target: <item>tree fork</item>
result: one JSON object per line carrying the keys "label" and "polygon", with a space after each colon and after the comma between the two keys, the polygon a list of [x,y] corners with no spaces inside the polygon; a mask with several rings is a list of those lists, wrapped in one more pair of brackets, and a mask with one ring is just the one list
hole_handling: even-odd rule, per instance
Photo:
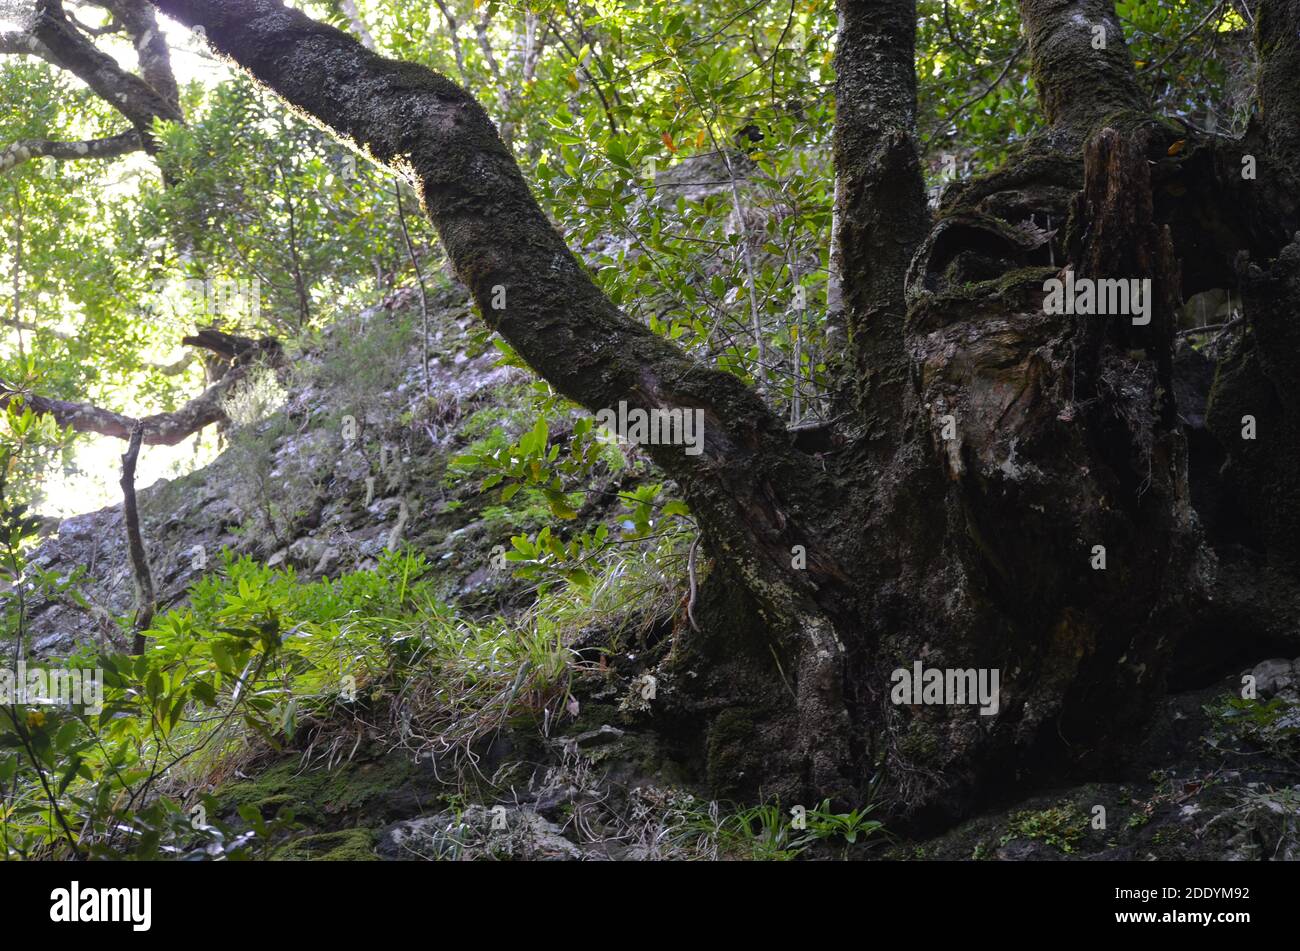
{"label": "tree fork", "polygon": [[43,49],[56,64],[78,76],[97,94],[129,119],[148,151],[157,151],[152,135],[152,125],[155,119],[183,121],[179,106],[144,80],[121,69],[115,60],[76,31],[66,18],[61,0],[38,0],[38,15],[34,35]]}

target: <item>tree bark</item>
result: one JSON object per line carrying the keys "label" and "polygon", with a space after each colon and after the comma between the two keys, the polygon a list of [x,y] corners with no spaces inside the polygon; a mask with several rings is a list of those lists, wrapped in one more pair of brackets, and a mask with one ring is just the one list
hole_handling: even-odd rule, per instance
{"label": "tree bark", "polygon": [[1258,93],[1260,113],[1269,149],[1293,175],[1296,156],[1300,153],[1300,91],[1297,87],[1297,77],[1300,73],[1300,6],[1292,0],[1262,0],[1258,7],[1256,40],[1261,62]]}
{"label": "tree bark", "polygon": [[138,422],[131,431],[127,452],[122,456],[122,473],[120,483],[123,494],[123,516],[128,545],[128,551],[134,578],[136,611],[133,626],[134,630],[133,653],[140,656],[145,650],[145,632],[152,623],[157,608],[153,580],[142,536],[135,487],[135,473],[144,430]]}
{"label": "tree bark", "polygon": [[168,100],[167,93],[159,93],[146,81],[122,69],[112,57],[100,50],[69,23],[63,11],[61,0],[38,0],[39,17],[33,34],[54,63],[74,74],[128,119],[149,149],[153,150],[151,129],[155,118],[183,121],[178,105]]}
{"label": "tree bark", "polygon": [[179,116],[181,112],[179,87],[170,63],[170,53],[165,34],[159,26],[153,7],[145,0],[98,0],[123,25],[135,48],[141,77]]}
{"label": "tree bark", "polygon": [[839,39],[836,50],[836,119],[833,144],[834,165],[837,173],[836,220],[837,268],[853,279],[840,287],[851,354],[852,386],[862,421],[873,435],[894,444],[903,421],[909,363],[903,346],[904,278],[913,255],[930,225],[916,139],[915,0],[839,0]]}
{"label": "tree bark", "polygon": [[0,150],[0,172],[5,172],[24,162],[44,157],[50,157],[60,161],[117,157],[141,150],[144,144],[137,132],[131,131],[107,138],[70,142],[42,139],[28,139],[11,142]]}
{"label": "tree bark", "polygon": [[1138,85],[1129,51],[1112,0],[1019,0],[1032,62],[1032,74],[1046,121],[1070,134],[1072,144],[1079,145],[1078,139],[1106,117],[1122,111],[1149,112],[1149,106]]}

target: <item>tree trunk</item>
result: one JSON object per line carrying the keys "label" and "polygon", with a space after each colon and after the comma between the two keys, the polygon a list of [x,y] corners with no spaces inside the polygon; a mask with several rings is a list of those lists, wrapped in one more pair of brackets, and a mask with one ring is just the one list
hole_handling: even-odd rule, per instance
{"label": "tree trunk", "polygon": [[[1184,265],[1195,283],[1236,275],[1242,249],[1259,261],[1247,295],[1256,346],[1238,370],[1283,445],[1294,445],[1295,339],[1282,315],[1294,312],[1298,251],[1280,253],[1294,206],[1271,184],[1254,193],[1237,174],[1241,149],[1258,142],[1267,168],[1294,134],[1294,98],[1274,83],[1263,124],[1245,144],[1203,140],[1148,117],[1111,3],[1021,0],[1035,77],[1049,125],[995,174],[951,188],[937,221],[928,220],[915,148],[914,0],[840,0],[836,237],[847,329],[848,417],[816,447],[790,433],[736,378],[700,365],[622,314],[600,293],[543,214],[480,105],[464,90],[430,70],[381,58],[347,36],[269,0],[153,0],[161,10],[189,25],[202,24],[212,44],[300,110],[410,180],[488,324],[562,394],[593,411],[617,406],[704,411],[705,452],[649,446],[654,460],[681,485],[712,561],[694,612],[699,621],[657,670],[658,692],[647,721],[684,755],[697,757],[716,795],[860,804],[872,786],[895,817],[946,819],[1061,770],[1106,771],[1122,756],[1129,736],[1161,691],[1181,634],[1219,581],[1193,509],[1183,411],[1175,402],[1174,340]],[[1143,290],[1141,315],[1052,313],[1045,303],[1049,281],[1120,281]],[[997,674],[997,702],[911,694],[896,675],[917,669]],[[1296,478],[1243,455],[1241,492],[1262,507],[1270,492],[1295,501]],[[1294,53],[1293,4],[1261,15],[1278,48]],[[1208,417],[1216,434],[1234,413],[1222,374]],[[1300,536],[1285,521],[1275,529],[1277,547]]]}

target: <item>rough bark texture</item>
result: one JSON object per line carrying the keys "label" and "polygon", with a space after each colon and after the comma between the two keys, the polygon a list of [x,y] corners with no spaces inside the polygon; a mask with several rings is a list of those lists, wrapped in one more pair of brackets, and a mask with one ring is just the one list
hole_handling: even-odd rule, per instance
{"label": "rough bark texture", "polygon": [[1291,0],[1261,0],[1257,15],[1257,41],[1262,67],[1259,82],[1259,108],[1270,151],[1281,159],[1294,176],[1295,157],[1300,153],[1300,88],[1296,87],[1300,73],[1300,5]]}
{"label": "rough bark texture", "polygon": [[908,264],[930,225],[916,141],[915,0],[882,3],[865,0],[841,0],[836,65],[838,106],[833,145],[837,179],[836,218],[837,268],[854,279],[841,287],[854,381],[853,393],[872,433],[896,435],[902,420],[908,368],[901,335],[905,313],[903,286]]}
{"label": "rough bark texture", "polygon": [[1032,60],[1032,73],[1044,114],[1049,123],[1079,135],[1086,132],[1103,118],[1115,112],[1148,108],[1137,82],[1121,25],[1110,0],[1019,0]]}
{"label": "rough bark texture", "polygon": [[[865,683],[886,684],[890,670],[923,658],[927,667],[999,669],[1002,707],[995,717],[980,716],[972,706],[895,706],[877,686],[874,715],[882,725],[878,755],[895,796],[934,815],[959,811],[980,796],[996,796],[1010,784],[1064,767],[1101,769],[1121,751],[1125,729],[1136,725],[1159,691],[1178,620],[1185,615],[1198,563],[1182,442],[1169,399],[1169,355],[1178,277],[1167,232],[1154,221],[1147,157],[1159,142],[1106,130],[1088,144],[1083,191],[1074,204],[1068,239],[1053,247],[1051,237],[978,209],[1017,209],[1029,182],[1014,165],[1001,183],[967,190],[974,203],[948,209],[917,256],[909,284],[908,342],[920,392],[909,452],[900,454],[878,508],[896,512],[892,537],[903,539],[891,599],[877,597],[878,639]],[[1063,316],[1044,313],[1044,280],[1063,274],[1063,262],[1080,277],[1151,278],[1155,295],[1151,325],[1135,329],[1126,316]],[[1106,569],[1092,567],[1094,545],[1106,547]]]}
{"label": "rough bark texture", "polygon": [[179,121],[183,118],[175,101],[169,101],[167,94],[158,92],[146,81],[122,69],[110,55],[101,51],[70,24],[64,14],[60,0],[40,0],[34,35],[52,62],[76,75],[96,93],[125,116],[148,145],[152,142],[150,131],[155,118]]}
{"label": "rough bark texture", "polygon": [[[900,711],[882,703],[880,717],[894,737],[885,759],[892,787],[932,812],[964,808],[1010,784],[1067,767],[1102,772],[1125,753],[1124,740],[1173,672],[1183,677],[1221,674],[1237,655],[1229,630],[1257,642],[1282,643],[1278,609],[1296,603],[1297,479],[1288,464],[1300,447],[1295,402],[1300,252],[1287,242],[1297,223],[1287,172],[1254,129],[1242,142],[1211,138],[1143,116],[1121,45],[1108,38],[1109,57],[1091,49],[1084,23],[1107,18],[1109,4],[1022,3],[1045,111],[1055,124],[993,174],[950,190],[942,214],[911,267],[908,332],[934,452],[948,470],[944,521],[926,516],[928,465],[897,481],[894,506],[910,496],[925,528],[900,532],[917,602],[940,606],[882,635],[879,679],[890,660],[924,656],[937,666],[993,666],[1002,668],[1004,711],[990,724],[948,708]],[[1175,312],[1186,292],[1227,286],[1245,299],[1244,329],[1223,360],[1207,408],[1204,386],[1174,372]],[[1050,317],[1043,312],[1043,279],[1060,275],[1063,263],[1079,278],[1150,278],[1153,292],[1151,323],[1137,327],[1121,316]],[[1191,501],[1196,493],[1220,506],[1219,523],[1233,523],[1232,544],[1207,546]],[[1227,466],[1203,463],[1189,479],[1188,432],[1207,442],[1200,426],[1217,434]],[[1275,103],[1262,128],[1291,129],[1285,106]],[[1241,440],[1242,415],[1256,415],[1263,442]],[[1088,554],[1096,543],[1106,547],[1107,569],[1093,570]],[[956,419],[957,438],[939,436],[945,415]],[[1246,154],[1258,160],[1258,179],[1242,175]],[[927,547],[918,543],[924,531],[944,539]],[[1183,354],[1188,368],[1210,358]]]}

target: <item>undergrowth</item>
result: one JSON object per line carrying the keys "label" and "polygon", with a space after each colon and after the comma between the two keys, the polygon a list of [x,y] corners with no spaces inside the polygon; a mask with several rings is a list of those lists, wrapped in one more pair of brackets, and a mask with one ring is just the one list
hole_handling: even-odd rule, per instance
{"label": "undergrowth", "polygon": [[[217,571],[191,588],[188,607],[161,615],[147,632],[148,648],[142,656],[81,653],[64,661],[66,669],[92,669],[102,685],[102,704],[56,706],[9,703],[0,722],[0,807],[5,855],[16,857],[155,857],[163,854],[249,858],[294,824],[289,813],[268,820],[254,810],[240,810],[239,821],[223,823],[209,792],[256,754],[290,750],[321,766],[337,766],[365,743],[472,770],[474,744],[497,731],[520,727],[548,732],[577,705],[570,690],[581,665],[569,644],[578,632],[597,626],[616,633],[634,618],[672,605],[676,581],[660,567],[668,540],[657,548],[607,546],[588,583],[547,585],[530,609],[513,616],[471,620],[434,596],[435,575],[422,553],[386,552],[375,569],[307,583],[291,569],[276,569],[224,551]],[[23,576],[21,536],[32,527],[10,520],[11,577]],[[7,631],[21,657],[22,609],[6,614]]]}

